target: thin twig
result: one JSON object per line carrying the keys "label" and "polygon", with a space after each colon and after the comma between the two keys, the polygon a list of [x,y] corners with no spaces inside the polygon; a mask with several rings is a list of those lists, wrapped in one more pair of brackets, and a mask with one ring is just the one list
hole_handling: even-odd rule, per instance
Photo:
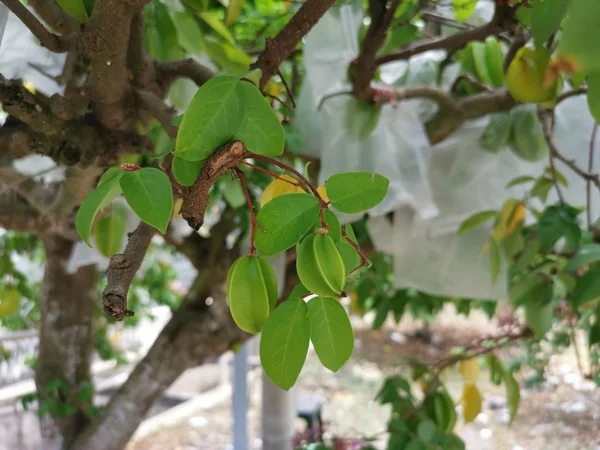
{"label": "thin twig", "polygon": [[330,99],[334,97],[345,95],[352,95],[352,91],[350,90],[346,90],[348,91],[341,91],[328,94],[324,95],[319,102],[318,107],[317,105],[317,110],[321,110],[322,107],[325,102]]}
{"label": "thin twig", "polygon": [[264,95],[265,95],[273,100],[277,101],[278,102],[291,113],[292,113],[293,109],[282,100],[276,96],[269,93],[265,93]]}
{"label": "thin twig", "polygon": [[[554,145],[552,135],[554,124],[554,113],[552,110],[545,113],[542,107],[538,107],[538,113],[539,119],[542,123],[543,133],[545,139],[548,147],[550,150]],[[561,191],[557,177],[557,172],[554,159],[555,157],[555,152],[549,150],[548,154],[550,167],[551,167],[553,183],[557,193],[560,203],[564,205],[564,198]]]}
{"label": "thin twig", "polygon": [[[588,161],[588,173],[590,173],[593,169],[594,158],[595,144],[598,127],[598,125],[596,122],[593,127],[592,133],[590,141]],[[588,229],[590,228],[592,223],[591,210],[591,183],[590,179],[586,179],[586,201],[587,223]]]}
{"label": "thin twig", "polygon": [[587,87],[580,87],[580,88],[569,91],[562,94],[558,96],[556,104],[558,105],[560,103],[565,100],[574,96],[582,95],[587,93]]}
{"label": "thin twig", "polygon": [[42,23],[18,0],[0,0],[12,12],[18,17],[21,21],[34,35],[40,42],[42,46],[55,53],[63,53],[69,51],[77,42],[77,36],[73,35],[59,36],[48,31]]}
{"label": "thin twig", "polygon": [[272,172],[257,165],[251,163],[243,159],[242,164],[246,165],[262,172],[272,177],[287,183],[296,187],[299,187],[306,190],[304,186],[301,183],[292,181],[284,178]]}
{"label": "thin twig", "polygon": [[252,201],[247,184],[245,180],[243,171],[237,167],[232,168],[236,173],[240,182],[241,182],[247,202],[248,207],[251,220],[250,239],[250,245],[249,254],[254,255],[256,251],[255,242],[255,229],[257,225],[256,218],[254,211],[254,207]]}
{"label": "thin twig", "polygon": [[278,74],[280,78],[281,79],[287,94],[294,108],[296,108],[296,103],[293,94],[284,77],[280,70],[278,70]]}

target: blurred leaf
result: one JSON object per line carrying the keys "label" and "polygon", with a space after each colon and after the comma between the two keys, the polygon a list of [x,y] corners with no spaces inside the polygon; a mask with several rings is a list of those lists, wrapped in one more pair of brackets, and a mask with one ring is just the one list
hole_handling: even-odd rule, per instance
{"label": "blurred leaf", "polygon": [[227,9],[225,24],[229,26],[238,21],[242,8],[242,0],[230,0]]}
{"label": "blurred leaf", "polygon": [[582,267],[592,263],[600,260],[600,244],[592,243],[581,246],[576,253],[571,260],[570,259],[565,268],[565,270],[570,271],[574,271]]}
{"label": "blurred leaf", "polygon": [[500,271],[501,259],[499,249],[496,241],[494,238],[490,238],[488,242],[489,242],[490,246],[490,271],[492,284],[496,283]]}
{"label": "blurred leaf", "polygon": [[586,272],[581,278],[577,279],[576,285],[571,297],[572,304],[577,307],[600,297],[600,265],[594,265],[591,269]]}
{"label": "blurred leaf", "polygon": [[470,18],[474,12],[477,4],[477,0],[452,0],[453,11],[457,21],[463,22]]}
{"label": "blurred leaf", "polygon": [[476,383],[479,377],[479,364],[477,358],[472,358],[468,359],[462,360],[459,363],[459,370],[465,381],[471,383]]}
{"label": "blurred leaf", "polygon": [[232,35],[225,25],[215,14],[208,12],[202,12],[197,15],[217,33],[227,40],[230,44],[235,45],[235,41]]}
{"label": "blurred leaf", "polygon": [[458,234],[464,233],[465,232],[479,227],[485,223],[490,221],[498,217],[498,212],[494,210],[490,210],[477,213],[464,220],[459,227]]}
{"label": "blurred leaf", "polygon": [[465,383],[463,390],[463,415],[465,423],[470,423],[474,421],[481,411],[482,405],[482,398],[480,393],[476,385],[471,383]]}
{"label": "blurred leaf", "polygon": [[513,421],[517,414],[520,402],[520,391],[518,383],[510,372],[505,372],[504,381],[506,386],[507,400],[510,418],[511,423]]}
{"label": "blurred leaf", "polygon": [[543,46],[553,33],[557,31],[562,21],[566,14],[570,0],[554,0],[550,1],[542,0],[532,0],[531,5],[531,29],[535,44],[538,47]]}

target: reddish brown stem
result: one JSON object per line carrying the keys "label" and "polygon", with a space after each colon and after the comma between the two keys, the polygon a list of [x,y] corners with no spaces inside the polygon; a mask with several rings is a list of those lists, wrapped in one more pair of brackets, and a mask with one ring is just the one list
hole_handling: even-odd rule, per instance
{"label": "reddish brown stem", "polygon": [[305,189],[306,188],[299,183],[300,182],[295,182],[284,178],[268,170],[244,160],[242,164],[246,165],[262,172],[272,177],[292,185],[296,187],[301,187],[299,188]]}
{"label": "reddish brown stem", "polygon": [[241,182],[246,198],[250,216],[251,220],[250,239],[250,245],[249,254],[254,255],[256,251],[255,242],[255,229],[257,225],[256,218],[254,213],[253,204],[250,195],[248,187],[243,174],[242,170],[237,167],[232,168],[236,173],[240,182]]}
{"label": "reddish brown stem", "polygon": [[360,264],[354,268],[348,273],[351,274],[356,271],[368,264],[369,262],[368,258],[362,252],[359,245],[352,240],[348,235],[344,229],[342,227],[341,231],[344,238],[355,250],[358,254],[361,260]]}

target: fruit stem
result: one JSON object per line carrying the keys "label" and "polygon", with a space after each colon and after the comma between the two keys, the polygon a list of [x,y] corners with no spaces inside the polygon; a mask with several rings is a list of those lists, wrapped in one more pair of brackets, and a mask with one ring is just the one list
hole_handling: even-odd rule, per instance
{"label": "fruit stem", "polygon": [[359,245],[352,240],[348,235],[343,227],[342,227],[341,231],[344,238],[355,250],[358,254],[361,260],[360,264],[351,270],[348,274],[351,274],[364,266],[369,264],[369,260],[362,252]]}
{"label": "fruit stem", "polygon": [[295,182],[284,178],[268,170],[244,160],[243,159],[242,164],[246,165],[262,172],[272,177],[292,185],[296,187],[299,187],[306,190],[306,188],[299,182]]}
{"label": "fruit stem", "polygon": [[[299,181],[305,185],[305,190],[310,190],[315,197],[319,200],[320,215],[323,228],[327,228],[327,224],[324,218],[323,208],[328,208],[327,202],[322,198],[317,189],[310,181],[299,172],[292,167],[286,164],[267,156],[255,154],[248,152],[245,158],[251,158],[261,160],[272,164],[295,175]],[[246,161],[242,163],[249,165]]]}
{"label": "fruit stem", "polygon": [[245,180],[243,172],[238,167],[234,167],[234,170],[238,176],[238,178],[242,185],[245,195],[249,211],[251,221],[250,238],[250,245],[249,254],[253,256],[256,252],[255,241],[255,229],[257,226],[256,218],[253,205],[248,188],[247,184]]}

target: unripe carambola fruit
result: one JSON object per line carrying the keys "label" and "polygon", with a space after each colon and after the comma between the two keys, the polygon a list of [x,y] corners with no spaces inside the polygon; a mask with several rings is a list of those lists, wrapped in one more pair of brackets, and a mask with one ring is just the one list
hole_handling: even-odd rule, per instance
{"label": "unripe carambola fruit", "polygon": [[337,248],[333,239],[328,234],[317,232],[318,233],[307,236],[299,245],[297,249],[297,258],[296,262],[298,275],[301,282],[306,288],[316,295],[328,297],[339,296],[343,290],[346,280],[346,270],[341,256]]}
{"label": "unripe carambola fruit", "polygon": [[506,74],[506,82],[509,93],[518,101],[525,103],[537,103],[550,106],[555,102],[558,91],[558,80],[554,82],[551,86],[545,86],[545,75],[550,59],[550,54],[544,47],[536,50],[524,47],[519,50],[510,64]]}
{"label": "unripe carambola fruit", "polygon": [[245,255],[237,259],[230,268],[227,278],[227,295],[232,316],[239,328],[250,333],[260,332],[270,313],[275,307],[277,299],[277,282],[273,269],[262,257]]}

